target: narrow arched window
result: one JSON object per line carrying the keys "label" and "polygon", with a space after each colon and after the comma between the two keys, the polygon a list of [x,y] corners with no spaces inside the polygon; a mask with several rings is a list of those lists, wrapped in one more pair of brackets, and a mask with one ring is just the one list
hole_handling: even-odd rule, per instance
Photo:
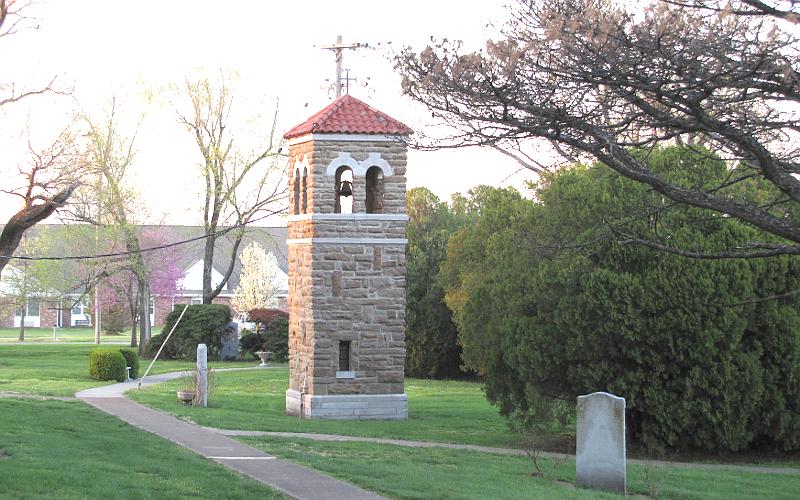
{"label": "narrow arched window", "polygon": [[343,166],[336,169],[335,182],[335,196],[334,213],[342,213],[347,214],[352,213],[353,203],[353,176],[352,171],[348,166]]}
{"label": "narrow arched window", "polygon": [[377,166],[371,166],[366,173],[366,212],[379,214],[384,212],[384,179],[383,170]]}
{"label": "narrow arched window", "polygon": [[300,198],[299,169],[295,169],[293,181],[293,214],[298,214],[299,210]]}
{"label": "narrow arched window", "polygon": [[307,168],[304,168],[303,172],[302,181],[302,186],[301,205],[302,213],[307,213]]}

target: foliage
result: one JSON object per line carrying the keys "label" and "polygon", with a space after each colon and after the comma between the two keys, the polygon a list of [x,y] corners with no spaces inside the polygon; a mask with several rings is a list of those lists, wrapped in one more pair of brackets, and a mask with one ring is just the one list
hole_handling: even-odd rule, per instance
{"label": "foliage", "polygon": [[262,308],[258,308],[256,309],[252,309],[248,311],[248,315],[251,321],[256,323],[267,324],[279,317],[283,317],[288,319],[288,313],[280,309],[268,308],[270,309]]}
{"label": "foliage", "polygon": [[[761,238],[762,233],[753,233],[754,241],[729,240],[734,246],[717,246],[713,255],[743,257],[800,253],[800,220],[796,216],[800,194],[800,152],[796,147],[800,94],[800,40],[795,29],[800,18],[800,3],[741,0],[670,0],[641,3],[609,0],[521,0],[511,9],[509,21],[484,50],[464,54],[459,42],[442,41],[419,52],[408,49],[400,52],[395,63],[402,74],[404,93],[421,102],[456,131],[451,137],[423,145],[456,147],[476,144],[496,147],[538,173],[546,172],[551,166],[542,164],[539,146],[547,140],[566,158],[591,158],[674,201],[713,210],[748,223],[783,240]],[[655,170],[631,148],[656,148],[665,141],[704,146],[731,160],[737,167],[704,190]],[[766,204],[726,188],[754,179],[773,185],[773,198]],[[691,256],[703,254],[693,241],[650,242],[639,238],[638,243]]]}
{"label": "foliage", "polygon": [[256,242],[251,242],[243,251],[241,257],[241,271],[239,284],[234,293],[231,303],[236,311],[248,311],[252,309],[273,307],[277,305],[276,294],[278,290],[275,280],[278,268],[277,260],[274,254],[265,252],[263,248]]}
{"label": "foliage", "polygon": [[279,316],[265,326],[263,333],[265,337],[265,349],[271,352],[271,359],[277,362],[284,362],[288,361],[288,333],[289,327],[288,318]]}
{"label": "foliage", "polygon": [[459,377],[465,374],[461,367],[461,348],[458,342],[458,333],[452,319],[452,314],[444,301],[444,290],[435,278],[446,255],[447,241],[458,225],[456,215],[427,188],[415,188],[407,192],[406,201],[409,218],[407,229],[408,245],[406,249],[406,347],[405,370],[408,375],[417,377],[446,378]]}
{"label": "foliage", "polygon": [[126,327],[130,325],[131,321],[130,313],[124,305],[120,304],[113,304],[103,311],[102,318],[102,328],[104,333],[111,335],[118,335],[122,333]]}
{"label": "foliage", "polygon": [[[227,305],[213,304],[203,304],[201,305],[189,305],[181,320],[177,325],[169,341],[162,352],[162,356],[169,358],[190,359],[196,359],[197,344],[203,343],[207,344],[209,357],[219,356],[221,348],[223,328],[231,321],[231,312]],[[145,349],[145,356],[150,357],[154,356],[181,315],[185,306],[179,306],[167,315],[162,332],[167,332],[152,337]]]}
{"label": "foliage", "polygon": [[92,378],[96,380],[114,380],[121,382],[125,380],[126,376],[126,360],[121,351],[117,349],[100,348],[94,350],[89,353],[89,373]]}
{"label": "foliage", "polygon": [[242,354],[249,353],[254,359],[259,357],[254,353],[266,350],[265,345],[265,338],[259,332],[251,332],[241,336],[239,340],[239,349]]}
{"label": "foliage", "polygon": [[288,313],[278,309],[254,309],[249,312],[250,319],[258,324],[257,331],[243,335],[240,339],[240,352],[249,353],[255,358],[259,358],[254,352],[265,350],[271,352],[271,359],[277,362],[284,362],[288,360]]}
{"label": "foliage", "polygon": [[126,367],[131,367],[130,374],[130,379],[135,379],[139,377],[140,362],[138,353],[136,351],[129,349],[120,349],[120,351],[124,357],[126,362]]}
{"label": "foliage", "polygon": [[[441,274],[462,340],[465,363],[486,375],[486,395],[505,415],[534,421],[543,396],[572,402],[577,395],[602,390],[627,398],[629,433],[645,445],[735,450],[751,447],[800,448],[800,347],[797,291],[800,287],[800,259],[785,256],[768,259],[697,260],[620,242],[620,234],[656,241],[693,245],[699,250],[712,252],[758,239],[769,242],[772,238],[734,219],[696,208],[669,203],[662,196],[599,165],[570,168],[544,178],[537,190],[538,203],[523,199],[512,190],[485,190],[475,198],[481,214],[476,224],[464,227],[452,237]],[[692,183],[702,190],[718,184],[728,173],[723,163],[705,152],[676,148],[647,152],[648,167],[676,182]],[[751,192],[769,196],[771,188],[767,183],[755,183]]]}

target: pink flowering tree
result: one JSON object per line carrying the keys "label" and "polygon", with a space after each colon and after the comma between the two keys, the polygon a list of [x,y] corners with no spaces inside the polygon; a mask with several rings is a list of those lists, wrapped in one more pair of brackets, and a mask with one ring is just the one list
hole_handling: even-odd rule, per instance
{"label": "pink flowering tree", "polygon": [[[162,226],[153,226],[140,229],[138,236],[141,247],[141,261],[145,267],[151,296],[171,297],[175,295],[178,283],[183,277],[176,247],[158,248],[176,241],[177,237],[169,229]],[[126,308],[131,327],[131,347],[137,346],[137,318],[143,314],[149,314],[149,310],[142,312],[137,275],[131,264],[131,259],[121,261],[119,265],[104,282],[107,289],[106,293],[98,294],[100,303],[105,310],[113,310],[122,307]],[[119,241],[114,249],[121,250],[124,244]]]}

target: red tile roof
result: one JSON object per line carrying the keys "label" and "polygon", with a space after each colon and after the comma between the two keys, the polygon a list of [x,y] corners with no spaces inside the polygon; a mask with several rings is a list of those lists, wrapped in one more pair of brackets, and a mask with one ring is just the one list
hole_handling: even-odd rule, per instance
{"label": "red tile roof", "polygon": [[284,138],[289,139],[313,133],[348,134],[408,135],[414,132],[410,128],[401,122],[373,108],[361,101],[349,95],[344,95],[302,123],[294,127],[285,134]]}

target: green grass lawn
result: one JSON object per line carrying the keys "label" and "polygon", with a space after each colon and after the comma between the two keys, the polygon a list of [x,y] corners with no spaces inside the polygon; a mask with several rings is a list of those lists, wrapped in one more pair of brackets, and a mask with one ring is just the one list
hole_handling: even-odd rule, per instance
{"label": "green grass lawn", "polygon": [[0,398],[0,499],[59,499],[210,498],[285,498],[280,494],[256,481],[240,476],[195,454],[148,433],[136,429],[114,418],[78,402],[36,401]]}
{"label": "green grass lawn", "polygon": [[[88,365],[88,356],[90,351],[98,346],[93,344],[81,345],[4,345],[0,344],[0,392],[15,392],[59,396],[71,396],[83,389],[110,384],[89,378]],[[184,370],[194,367],[194,362],[170,360],[158,360],[151,371],[152,374]],[[211,362],[210,367],[231,367],[252,366],[257,363],[229,362]],[[149,365],[149,360],[142,359],[141,374]]]}
{"label": "green grass lawn", "polygon": [[[226,485],[223,480],[204,482],[174,477],[171,471],[198,467],[188,460],[205,461],[76,402],[30,401],[0,398],[0,450],[0,497],[164,497],[211,496],[252,497],[247,484]],[[301,420],[283,415],[288,372],[285,364],[268,369],[214,373],[209,409],[180,406],[174,392],[184,382],[174,381],[130,393],[132,398],[207,426],[234,429],[325,433],[512,447],[517,441],[495,409],[486,402],[479,383],[408,379],[409,421],[351,421]],[[364,443],[336,443],[262,437],[241,439],[275,454],[396,498],[603,498],[611,495],[574,488],[574,462],[567,462],[554,472],[555,480],[529,476],[532,466],[528,458],[458,450],[422,449]],[[644,495],[656,489],[662,498],[796,498],[800,487],[800,475],[658,467],[650,480],[645,479],[645,467],[629,465],[629,490]],[[88,353],[94,345],[39,345],[0,345],[0,390],[39,394],[70,395],[83,388],[102,384],[88,378]],[[154,366],[157,373],[192,368],[193,362],[160,361]],[[257,365],[257,361],[217,363],[217,367]],[[37,470],[55,478],[30,486],[37,476]],[[137,458],[151,452],[168,463]],[[49,472],[59,464],[68,472]],[[203,469],[209,478],[219,473]],[[49,447],[59,448],[48,456]]]}
{"label": "green grass lawn", "polygon": [[129,392],[129,398],[193,420],[201,425],[229,429],[322,433],[483,445],[503,447],[515,445],[515,438],[495,408],[488,404],[478,383],[471,382],[406,379],[405,390],[409,399],[409,419],[405,421],[360,421],[304,420],[285,416],[285,393],[288,383],[288,367],[284,364],[261,370],[241,372],[214,373],[214,387],[209,402],[209,408],[204,409],[180,405],[174,393],[183,382],[175,381]]}
{"label": "green grass lawn", "polygon": [[[552,471],[552,477],[531,477],[532,462],[526,457],[442,449],[417,449],[379,444],[346,442],[316,442],[312,440],[260,437],[241,439],[269,453],[315,468],[330,475],[393,498],[409,499],[428,498],[446,499],[615,498],[620,496],[573,487],[575,476],[574,460],[567,461],[552,470],[552,460],[543,460],[543,470]],[[779,499],[796,499],[800,490],[800,474],[794,476],[721,470],[706,470],[670,467],[649,468],[651,479],[647,479],[644,466],[628,465],[628,493],[672,499],[712,499],[727,500],[760,498]]]}
{"label": "green grass lawn", "polygon": [[[94,331],[92,328],[70,327],[56,329],[56,341],[61,342],[94,342]],[[54,342],[53,328],[35,328],[29,327],[25,329],[25,342]],[[19,337],[19,328],[2,328],[0,331],[0,343],[18,342]],[[128,343],[130,339],[129,331],[127,334],[117,335],[101,334],[101,343]],[[153,334],[159,333],[155,328]]]}

